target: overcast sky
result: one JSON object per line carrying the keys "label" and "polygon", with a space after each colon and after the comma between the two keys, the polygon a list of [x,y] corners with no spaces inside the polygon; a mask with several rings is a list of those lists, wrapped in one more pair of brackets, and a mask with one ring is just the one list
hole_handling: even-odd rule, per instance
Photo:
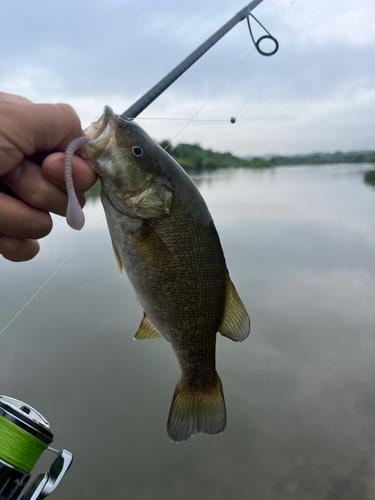
{"label": "overcast sky", "polygon": [[[271,57],[263,57],[255,51],[245,22],[240,23],[207,53],[144,112],[139,118],[190,118],[207,102],[195,119],[220,121],[195,121],[182,131],[185,121],[143,120],[138,121],[156,140],[177,138],[175,142],[193,142],[220,151],[229,151],[238,155],[292,154],[325,151],[375,149],[375,0],[265,0],[252,12],[280,42],[279,52]],[[168,0],[52,0],[0,0],[2,16],[0,70],[0,90],[25,96],[36,102],[66,102],[74,106],[85,127],[99,116],[106,103],[120,114],[223,24],[247,4],[249,0],[190,0],[185,2]],[[242,61],[245,61],[221,88],[222,84]],[[237,124],[230,124],[230,116],[237,116]],[[265,34],[253,24],[257,36]]]}

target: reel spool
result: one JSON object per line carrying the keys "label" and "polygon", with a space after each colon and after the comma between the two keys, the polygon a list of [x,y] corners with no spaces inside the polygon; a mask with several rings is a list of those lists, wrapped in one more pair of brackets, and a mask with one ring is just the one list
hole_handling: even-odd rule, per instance
{"label": "reel spool", "polygon": [[65,450],[61,452],[48,447],[54,439],[48,422],[41,414],[31,407],[20,401],[6,396],[0,396],[0,500],[17,500],[30,478],[32,470],[39,458],[46,449],[59,455],[53,463],[49,472],[38,476],[34,482],[20,500],[40,500],[54,491],[71,464],[73,458],[71,453]]}

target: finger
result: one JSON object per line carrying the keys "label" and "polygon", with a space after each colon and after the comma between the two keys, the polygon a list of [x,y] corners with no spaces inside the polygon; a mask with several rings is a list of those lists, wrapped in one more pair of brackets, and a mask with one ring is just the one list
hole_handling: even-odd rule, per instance
{"label": "finger", "polygon": [[32,102],[26,98],[16,95],[3,92],[0,92],[0,101],[3,102],[7,102],[17,104],[32,104]]}
{"label": "finger", "polygon": [[67,104],[35,104],[32,106],[24,105],[24,114],[22,118],[25,124],[26,133],[32,133],[34,142],[31,145],[31,150],[24,154],[32,154],[38,151],[49,151],[59,146],[64,149],[73,138],[83,135],[79,117],[71,106]]}
{"label": "finger", "polygon": [[[72,173],[75,190],[78,195],[84,193],[94,185],[97,179],[97,175],[93,171],[82,158],[73,155],[72,162]],[[55,153],[48,156],[44,161],[42,165],[42,170],[45,177],[55,184],[61,189],[66,190],[64,174],[64,153]]]}
{"label": "finger", "polygon": [[3,183],[16,194],[19,198],[32,207],[48,212],[52,212],[59,215],[65,216],[67,204],[67,194],[60,189],[53,183],[46,179],[42,172],[41,168],[30,161],[25,159],[14,169],[2,177]]}
{"label": "finger", "polygon": [[38,151],[50,151],[55,148],[64,149],[72,139],[83,134],[78,116],[70,106],[65,104],[21,104],[16,106],[9,102],[0,102],[1,106],[0,135],[0,176],[16,166],[26,156],[32,155]]}
{"label": "finger", "polygon": [[38,241],[29,239],[20,239],[10,238],[0,234],[0,254],[6,259],[13,262],[19,262],[31,260],[33,258],[39,253],[40,247]]}
{"label": "finger", "polygon": [[0,233],[10,237],[25,239],[38,239],[47,236],[50,232],[52,228],[52,219],[48,213],[32,207],[20,200],[14,198],[4,193],[0,193]]}

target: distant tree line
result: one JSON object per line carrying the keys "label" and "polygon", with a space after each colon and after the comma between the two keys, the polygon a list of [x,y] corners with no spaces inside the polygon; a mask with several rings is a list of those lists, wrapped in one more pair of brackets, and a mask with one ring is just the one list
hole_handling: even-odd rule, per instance
{"label": "distant tree line", "polygon": [[[304,155],[283,156],[279,155],[264,158],[260,157],[254,157],[240,158],[235,156],[230,153],[223,153],[215,152],[210,149],[204,149],[198,144],[178,144],[176,147],[169,146],[167,151],[185,170],[190,171],[214,170],[219,168],[232,167],[266,168],[281,165],[294,165],[348,163],[375,163],[375,151],[322,153],[316,153]],[[170,141],[164,140],[159,143],[163,148],[167,147]]]}
{"label": "distant tree line", "polygon": [[[272,166],[272,164],[270,160],[259,158],[245,159],[237,157],[228,152],[224,153],[215,152],[210,149],[204,149],[198,144],[178,144],[176,147],[169,146],[167,151],[186,171],[191,172],[193,171],[198,172],[205,170],[213,170],[228,167],[239,167],[264,168]],[[159,143],[161,147],[166,148],[171,141],[164,140]]]}
{"label": "distant tree line", "polygon": [[345,163],[375,163],[375,151],[354,152],[344,152],[327,153],[317,153],[305,155],[283,156],[274,156],[270,157],[271,165],[291,165],[322,164]]}

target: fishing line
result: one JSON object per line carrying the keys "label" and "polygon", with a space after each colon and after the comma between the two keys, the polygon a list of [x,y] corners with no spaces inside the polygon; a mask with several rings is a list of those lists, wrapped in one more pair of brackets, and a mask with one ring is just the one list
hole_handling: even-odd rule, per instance
{"label": "fishing line", "polygon": [[0,331],[0,335],[4,333],[7,329],[13,322],[23,311],[47,284],[57,273],[63,266],[75,253],[91,236],[97,228],[102,222],[105,218],[104,216],[86,237],[86,238],[82,240],[79,244],[57,268],[40,287],[17,313],[5,327]]}
{"label": "fishing line", "polygon": [[226,122],[229,120],[223,119],[197,119],[193,120],[189,118],[178,118],[158,117],[143,117],[141,118],[136,118],[138,121],[138,119],[149,120],[159,120],[178,121],[186,121],[205,122]]}
{"label": "fishing line", "polygon": [[[207,100],[197,111],[193,116],[170,142],[165,148],[166,151],[177,138],[193,121],[199,121],[194,119],[213,98],[237,71],[247,60],[254,52],[256,50],[264,55],[263,51],[260,51],[256,44],[265,39],[261,37],[256,43],[251,33],[254,42],[254,47],[245,57],[235,68]],[[276,25],[291,7],[295,2],[295,0],[293,0],[271,27],[271,29]],[[268,34],[267,38],[272,38],[276,43],[276,49],[274,53],[278,50],[278,44],[277,40],[272,37],[266,28],[252,15],[251,15],[262,27]],[[235,118],[239,113],[245,106],[250,99],[250,97],[245,103],[238,113],[231,119],[231,123],[235,123]],[[226,120],[216,120],[219,121],[228,121]]]}
{"label": "fishing line", "polygon": [[44,442],[1,415],[0,416],[0,433],[1,437],[0,444],[0,458],[11,465],[27,473],[31,472],[34,466],[42,454],[47,448],[49,443]]}
{"label": "fishing line", "polygon": [[295,2],[295,0],[293,0],[291,3],[284,11],[280,16],[274,23],[271,27],[271,29],[277,24],[286,13],[292,6]]}
{"label": "fishing line", "polygon": [[171,141],[166,147],[165,149],[166,151],[169,147],[176,139],[187,127],[202,110],[213,98],[221,89],[239,68],[248,58],[255,50],[255,47],[243,60],[229,75],[222,83],[206,102],[203,104],[193,116],[180,131]]}
{"label": "fishing line", "polygon": [[[256,43],[253,37],[249,20],[249,15],[247,18],[248,27],[250,32],[251,37],[254,43],[256,50],[263,55],[272,55],[278,50],[279,46],[277,41],[268,31],[254,16],[250,14],[258,23],[268,34],[268,37],[260,37]],[[276,46],[273,52],[264,54],[259,48],[259,43],[266,38],[272,38]],[[274,23],[271,27],[272,30],[279,22],[283,18],[286,13],[292,6],[296,2],[293,0],[291,3],[284,11]],[[239,114],[250,100],[251,95],[245,102],[240,109],[234,116],[235,121]],[[254,52],[254,48],[243,61],[243,62]]]}
{"label": "fishing line", "polygon": [[[287,47],[296,37],[298,37],[301,32],[302,32],[306,25],[310,20],[313,15],[316,11],[319,6],[319,3],[317,7],[315,4],[315,8],[312,9],[309,14],[305,21],[296,35],[287,42],[283,47]],[[290,9],[295,2],[294,0],[280,17],[279,17],[271,27],[271,29],[275,27],[288,10]],[[235,119],[245,107],[251,99],[251,94],[250,96],[241,107],[238,112],[234,115]]]}

